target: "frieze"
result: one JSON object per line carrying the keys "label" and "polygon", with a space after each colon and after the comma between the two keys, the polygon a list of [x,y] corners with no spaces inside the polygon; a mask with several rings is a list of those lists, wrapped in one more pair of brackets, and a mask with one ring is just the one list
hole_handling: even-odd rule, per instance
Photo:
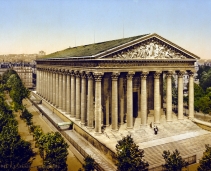
{"label": "frieze", "polygon": [[186,59],[186,57],[178,50],[158,40],[154,39],[150,39],[149,41],[143,42],[121,51],[116,53],[112,56],[112,58],[129,59]]}

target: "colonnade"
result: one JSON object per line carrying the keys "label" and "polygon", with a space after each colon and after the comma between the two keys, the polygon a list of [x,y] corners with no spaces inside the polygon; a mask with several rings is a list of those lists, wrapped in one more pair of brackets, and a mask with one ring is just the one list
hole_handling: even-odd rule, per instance
{"label": "colonnade", "polygon": [[[121,72],[114,72],[110,73],[109,77],[106,77],[104,72],[90,72],[74,70],[61,69],[37,68],[37,93],[50,103],[76,120],[81,122],[81,125],[85,125],[88,129],[95,129],[95,133],[101,133],[101,125],[108,126],[111,124],[111,129],[114,131],[118,131],[119,122],[122,125],[126,119],[127,129],[133,129],[133,79],[135,72],[125,72],[125,77],[120,76]],[[141,71],[139,75],[140,81],[140,97],[138,102],[140,107],[141,126],[147,125],[148,111],[147,100],[148,102],[148,95],[147,91],[148,87],[147,82],[149,71]],[[154,96],[154,123],[159,124],[160,122],[162,102],[160,94],[160,78],[163,72],[161,71],[153,72]],[[167,96],[166,103],[166,119],[168,122],[172,121],[172,77],[173,71],[167,71],[166,76],[167,80],[166,84],[167,88],[166,92]],[[183,77],[184,71],[177,71],[178,79],[178,119],[183,119]],[[189,118],[194,118],[194,94],[193,73],[189,71]],[[126,91],[125,92],[123,86],[125,80]],[[108,92],[110,87],[112,92]],[[112,83],[109,84],[109,79]]]}

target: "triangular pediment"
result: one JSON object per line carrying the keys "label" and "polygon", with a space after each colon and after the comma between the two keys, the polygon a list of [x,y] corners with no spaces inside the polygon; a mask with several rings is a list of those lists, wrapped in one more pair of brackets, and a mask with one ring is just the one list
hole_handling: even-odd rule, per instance
{"label": "triangular pediment", "polygon": [[152,34],[132,42],[127,43],[126,45],[122,45],[119,47],[114,48],[106,53],[100,55],[95,56],[98,58],[111,59],[165,59],[198,59],[200,58],[193,54],[178,46],[167,40],[156,34]]}

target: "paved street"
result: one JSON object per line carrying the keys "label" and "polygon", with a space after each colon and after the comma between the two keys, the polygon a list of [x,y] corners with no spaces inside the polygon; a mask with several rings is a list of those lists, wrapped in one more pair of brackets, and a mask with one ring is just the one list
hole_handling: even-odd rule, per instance
{"label": "paved street", "polygon": [[[40,125],[42,129],[44,132],[45,133],[53,131],[57,131],[56,130],[53,126],[48,124],[37,109],[33,106],[32,106],[30,101],[28,100],[24,100],[24,106],[25,104],[27,108],[33,115],[33,121],[35,125]],[[80,162],[75,156],[72,152],[72,148],[71,145],[68,149],[69,154],[67,160],[68,167],[68,171],[78,171],[79,168],[82,168],[82,164]],[[33,137],[28,132],[28,128],[23,120],[19,119],[18,118],[20,117],[17,117],[19,123],[19,132],[20,132],[22,137],[24,137],[24,139],[28,141],[33,142]],[[32,164],[32,166],[33,168],[30,170],[35,171],[37,170],[36,167],[37,166],[42,164],[42,161],[38,154]]]}

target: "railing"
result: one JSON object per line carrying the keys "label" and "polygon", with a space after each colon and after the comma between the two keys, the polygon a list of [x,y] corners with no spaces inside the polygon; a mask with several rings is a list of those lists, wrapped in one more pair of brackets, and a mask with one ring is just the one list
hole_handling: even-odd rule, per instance
{"label": "railing", "polygon": [[[79,143],[77,143],[69,136],[68,135],[66,132],[62,131],[63,130],[59,127],[58,126],[43,110],[39,107],[37,103],[36,103],[32,100],[29,97],[29,99],[35,107],[39,110],[41,114],[45,116],[58,131],[70,142],[81,155],[85,158],[89,155],[77,144]],[[104,171],[104,170],[99,164],[95,162],[95,169],[98,171]]]}

